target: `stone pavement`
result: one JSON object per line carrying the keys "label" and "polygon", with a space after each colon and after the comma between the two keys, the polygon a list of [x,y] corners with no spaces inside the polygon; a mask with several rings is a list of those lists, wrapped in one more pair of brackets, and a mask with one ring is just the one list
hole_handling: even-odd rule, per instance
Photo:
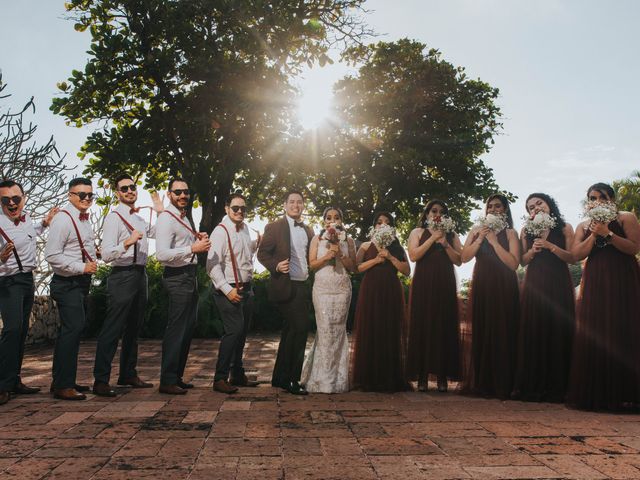
{"label": "stone pavement", "polygon": [[[564,406],[471,398],[456,394],[420,393],[381,394],[354,392],[343,394],[294,397],[268,385],[276,344],[276,337],[251,337],[248,342],[247,366],[265,384],[253,389],[246,388],[231,397],[211,391],[213,369],[218,342],[213,340],[195,340],[185,379],[192,379],[197,387],[185,396],[173,397],[159,394],[156,389],[130,390],[113,400],[91,396],[84,402],[56,401],[48,393],[16,397],[0,409],[0,479],[135,479],[139,478],[204,479],[423,479],[513,478],[640,479],[640,416],[591,413],[568,410]],[[49,389],[51,360],[51,347],[39,347],[26,352],[24,381]],[[140,347],[142,378],[156,382],[159,376],[160,342],[144,341]],[[79,380],[90,384],[96,342],[82,342]]]}

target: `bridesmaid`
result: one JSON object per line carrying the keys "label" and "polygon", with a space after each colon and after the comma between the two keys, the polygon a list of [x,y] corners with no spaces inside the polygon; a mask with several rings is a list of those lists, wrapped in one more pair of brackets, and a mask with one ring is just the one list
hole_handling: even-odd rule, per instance
{"label": "bridesmaid", "polygon": [[[572,253],[576,259],[580,260],[586,257],[578,302],[576,331],[567,399],[569,405],[578,408],[593,410],[627,410],[640,408],[640,270],[636,256],[640,250],[640,226],[635,216],[628,212],[618,212],[617,218],[608,224],[586,221],[578,225]],[[615,194],[610,185],[598,183],[588,188],[587,197],[590,202],[615,201]]]}
{"label": "bridesmaid", "polygon": [[[378,250],[372,241],[365,242],[360,246],[356,258],[359,272],[365,272],[361,285],[356,306],[352,361],[352,382],[354,388],[367,391],[394,392],[408,389],[408,384],[405,378],[402,335],[405,319],[405,310],[404,293],[397,272],[409,275],[410,267],[403,249],[397,239],[387,248]],[[374,227],[378,228],[383,224],[394,226],[393,216],[387,212],[379,212],[374,217]]]}
{"label": "bridesmaid", "polygon": [[533,193],[526,199],[526,209],[531,218],[542,211],[556,219],[556,226],[544,232],[540,238],[534,238],[523,229],[521,233],[521,241],[523,254],[521,264],[527,267],[521,298],[521,315],[518,348],[518,357],[515,388],[511,398],[532,401],[564,402],[571,359],[571,353],[575,321],[575,302],[573,285],[568,265],[574,261],[571,252],[574,234],[572,227],[564,221],[554,199],[543,193]]}
{"label": "bridesmaid", "polygon": [[428,221],[448,214],[448,208],[442,200],[431,200],[426,206],[419,221],[419,226],[410,233],[408,244],[409,259],[416,263],[411,287],[409,307],[410,314],[407,363],[407,375],[410,380],[418,380],[418,385],[426,390],[428,374],[437,375],[438,392],[447,392],[447,379],[460,380],[460,335],[458,303],[454,265],[461,265],[461,255],[462,246],[457,234],[453,232],[446,233],[428,228]]}
{"label": "bridesmaid", "polygon": [[519,301],[518,280],[515,272],[519,263],[519,242],[517,233],[513,229],[513,221],[507,198],[501,194],[493,194],[487,200],[484,214],[504,215],[508,226],[496,234],[487,227],[474,227],[467,237],[460,259],[465,263],[476,257],[472,279],[470,295],[467,311],[471,320],[471,354],[468,355],[470,364],[465,380],[464,390],[470,393],[508,399],[512,391],[515,373],[517,330],[519,315]]}
{"label": "bridesmaid", "polygon": [[352,288],[349,273],[356,269],[355,246],[353,239],[349,237],[332,244],[323,234],[333,225],[342,226],[343,216],[341,209],[329,206],[323,213],[324,229],[312,239],[309,251],[309,266],[315,272],[312,295],[317,327],[315,338],[310,351],[305,360],[301,381],[309,392],[332,393],[347,392],[349,387],[348,373],[349,365],[349,343],[346,330],[346,325],[351,298]]}

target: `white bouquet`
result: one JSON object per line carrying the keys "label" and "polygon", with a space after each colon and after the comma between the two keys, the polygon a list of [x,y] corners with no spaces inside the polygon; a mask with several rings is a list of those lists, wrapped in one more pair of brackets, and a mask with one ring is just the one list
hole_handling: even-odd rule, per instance
{"label": "white bouquet", "polygon": [[585,203],[585,210],[582,217],[588,219],[592,222],[602,223],[607,224],[613,221],[617,218],[618,212],[617,206],[614,202],[606,201],[590,201]]}
{"label": "white bouquet", "polygon": [[441,216],[437,216],[432,219],[427,219],[427,227],[433,230],[438,230],[442,231],[446,233],[454,232],[456,227],[455,221],[447,216],[443,215]]}
{"label": "white bouquet", "polygon": [[337,244],[342,241],[346,241],[346,232],[344,228],[341,224],[335,223],[331,223],[328,228],[324,232],[322,238],[326,240],[330,243]]}
{"label": "white bouquet", "polygon": [[377,227],[379,228],[373,227],[371,228],[369,233],[370,237],[376,248],[381,249],[386,249],[390,245],[391,245],[396,238],[395,228],[385,224],[383,224]]}
{"label": "white bouquet", "polygon": [[556,218],[544,212],[539,212],[533,217],[523,217],[524,223],[524,231],[532,237],[536,238],[540,238],[545,231],[553,229],[557,223]]}
{"label": "white bouquet", "polygon": [[480,227],[487,227],[494,232],[497,233],[508,227],[507,217],[503,214],[492,214],[490,213],[485,216],[478,217],[476,221],[476,225]]}

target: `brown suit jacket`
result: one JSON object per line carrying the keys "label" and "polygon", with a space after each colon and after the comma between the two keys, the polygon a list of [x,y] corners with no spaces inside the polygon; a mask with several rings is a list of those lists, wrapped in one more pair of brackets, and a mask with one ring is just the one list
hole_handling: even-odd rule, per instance
{"label": "brown suit jacket", "polygon": [[[286,302],[291,296],[291,282],[289,274],[281,273],[276,271],[276,267],[278,263],[291,257],[291,245],[289,225],[285,215],[279,219],[267,225],[264,232],[257,254],[258,261],[269,271],[271,276],[268,288],[268,299],[274,302]],[[308,236],[307,253],[308,254],[309,245],[314,235],[313,229],[306,225],[304,227]]]}

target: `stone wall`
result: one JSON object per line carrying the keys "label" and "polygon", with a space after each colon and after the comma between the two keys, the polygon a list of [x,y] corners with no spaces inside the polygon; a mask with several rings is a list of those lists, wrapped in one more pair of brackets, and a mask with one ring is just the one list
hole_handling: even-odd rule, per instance
{"label": "stone wall", "polygon": [[[27,345],[43,343],[49,343],[54,341],[57,335],[58,317],[58,312],[54,301],[48,296],[36,296],[30,319],[30,327],[26,342]],[[2,325],[2,321],[0,317],[0,325]]]}

